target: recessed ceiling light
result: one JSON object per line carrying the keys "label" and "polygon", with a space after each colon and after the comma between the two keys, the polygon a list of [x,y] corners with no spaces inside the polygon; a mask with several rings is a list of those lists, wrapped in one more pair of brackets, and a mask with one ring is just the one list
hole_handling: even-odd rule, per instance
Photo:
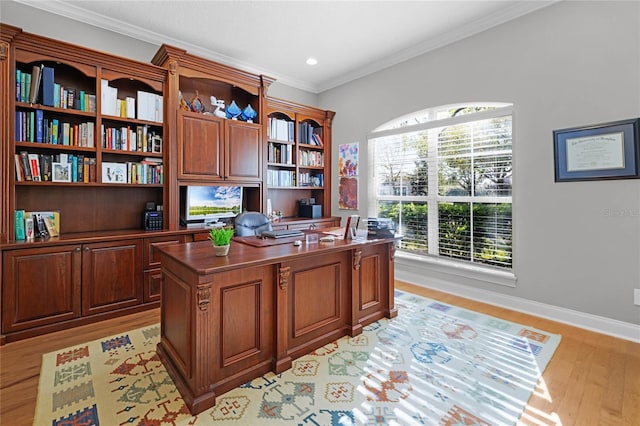
{"label": "recessed ceiling light", "polygon": [[318,62],[316,58],[311,57],[306,60],[306,64],[311,65],[316,65]]}

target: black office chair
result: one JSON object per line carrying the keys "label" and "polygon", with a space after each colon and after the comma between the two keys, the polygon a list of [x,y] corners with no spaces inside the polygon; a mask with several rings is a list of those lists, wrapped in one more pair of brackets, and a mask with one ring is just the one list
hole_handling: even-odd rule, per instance
{"label": "black office chair", "polygon": [[260,236],[263,231],[271,231],[272,229],[271,223],[268,217],[259,212],[244,212],[236,216],[235,221],[235,230],[236,236]]}

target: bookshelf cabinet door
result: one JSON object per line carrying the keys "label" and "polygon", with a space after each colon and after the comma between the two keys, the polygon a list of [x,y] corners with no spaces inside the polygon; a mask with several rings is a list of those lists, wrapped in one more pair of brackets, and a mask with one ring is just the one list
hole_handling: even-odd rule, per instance
{"label": "bookshelf cabinet door", "polygon": [[223,147],[224,129],[223,122],[219,119],[194,113],[179,113],[178,120],[178,178],[215,181],[224,179],[223,158]]}
{"label": "bookshelf cabinet door", "polygon": [[260,126],[256,124],[227,120],[226,125],[227,148],[226,153],[226,171],[225,175],[228,180],[237,181],[260,181],[262,175],[261,171],[262,159],[262,147],[260,135]]}
{"label": "bookshelf cabinet door", "polygon": [[17,331],[52,324],[79,317],[80,309],[81,254],[79,245],[62,246],[4,251],[3,256],[3,293],[2,298],[3,332]]}
{"label": "bookshelf cabinet door", "polygon": [[136,305],[142,302],[142,241],[138,239],[112,242],[87,244],[83,245],[82,254],[83,258],[82,263],[83,267],[82,284],[82,311],[83,315],[95,314]]}

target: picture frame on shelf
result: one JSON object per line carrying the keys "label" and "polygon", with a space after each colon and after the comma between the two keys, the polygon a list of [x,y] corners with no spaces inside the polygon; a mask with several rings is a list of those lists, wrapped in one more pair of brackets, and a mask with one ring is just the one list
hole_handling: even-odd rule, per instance
{"label": "picture frame on shelf", "polygon": [[553,131],[554,144],[555,182],[579,181],[640,178],[640,118],[612,122],[557,130]]}
{"label": "picture frame on shelf", "polygon": [[71,163],[67,163],[53,162],[52,165],[52,182],[71,182]]}
{"label": "picture frame on shelf", "polygon": [[127,184],[127,165],[124,163],[106,162],[102,162],[102,183],[123,184]]}
{"label": "picture frame on shelf", "polygon": [[151,140],[151,143],[152,153],[156,153],[161,154],[162,152],[162,137],[158,135],[154,135]]}

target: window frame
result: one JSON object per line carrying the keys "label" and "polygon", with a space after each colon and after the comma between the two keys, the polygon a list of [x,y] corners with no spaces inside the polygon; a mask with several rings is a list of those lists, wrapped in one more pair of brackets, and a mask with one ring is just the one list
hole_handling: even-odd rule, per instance
{"label": "window frame", "polygon": [[[404,134],[435,130],[466,123],[509,116],[511,117],[511,194],[507,196],[455,196],[439,195],[438,180],[433,178],[438,172],[429,172],[428,196],[379,196],[376,188],[374,155],[376,149],[369,149],[370,170],[369,175],[369,211],[376,212],[379,201],[423,202],[430,206],[446,202],[467,202],[472,210],[475,203],[511,203],[511,263],[509,267],[500,267],[467,260],[459,260],[440,255],[437,241],[439,232],[429,232],[427,244],[429,248],[429,253],[419,253],[400,249],[396,252],[400,260],[406,260],[410,263],[427,263],[436,271],[472,279],[514,287],[517,279],[513,271],[515,267],[514,208],[513,198],[514,126],[513,104],[479,103],[469,103],[444,106],[422,110],[412,114],[407,114],[388,122],[367,134],[367,143],[372,145],[374,139],[390,136],[400,137]],[[404,125],[392,128],[388,127],[402,120],[406,121],[413,116],[433,112],[433,116],[444,109],[453,109],[457,107],[488,107],[493,109],[451,117],[426,121],[413,125]],[[439,214],[427,214],[429,229],[435,224],[439,228]],[[437,144],[429,144],[429,156],[432,156],[433,150],[437,153]],[[431,164],[440,160],[436,158],[429,163]]]}

